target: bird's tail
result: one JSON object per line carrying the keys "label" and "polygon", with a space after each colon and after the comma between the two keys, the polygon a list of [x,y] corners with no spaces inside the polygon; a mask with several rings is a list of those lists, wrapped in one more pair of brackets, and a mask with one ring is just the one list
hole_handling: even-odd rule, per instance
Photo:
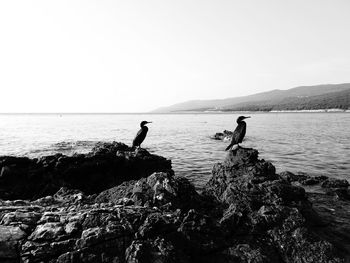
{"label": "bird's tail", "polygon": [[224,150],[227,151],[231,148],[232,148],[233,144],[232,143]]}

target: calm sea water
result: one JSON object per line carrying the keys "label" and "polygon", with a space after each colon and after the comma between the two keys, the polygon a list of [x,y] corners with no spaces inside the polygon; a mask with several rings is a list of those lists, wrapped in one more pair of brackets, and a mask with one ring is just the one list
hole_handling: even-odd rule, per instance
{"label": "calm sea water", "polygon": [[[209,138],[217,132],[221,132],[225,129],[234,130],[238,114],[117,114],[115,115],[0,115],[0,155],[17,155],[35,157],[59,152],[70,155],[76,152],[88,152],[97,141],[120,141],[130,145],[139,128],[139,124],[142,120],[153,121],[149,126],[149,133],[142,146],[151,152],[171,159],[176,174],[185,176],[195,183],[200,189],[209,178],[213,164],[222,161],[226,154],[224,150],[229,142],[216,141]],[[247,120],[247,132],[243,147],[253,147],[259,150],[261,158],[272,161],[278,172],[286,170],[294,172],[301,171],[316,175],[325,175],[333,177],[350,179],[350,113],[258,113],[249,115],[253,118]]]}

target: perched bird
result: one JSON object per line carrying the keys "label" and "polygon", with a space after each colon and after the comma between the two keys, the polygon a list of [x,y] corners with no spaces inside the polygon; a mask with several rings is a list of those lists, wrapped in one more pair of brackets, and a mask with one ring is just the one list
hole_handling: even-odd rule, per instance
{"label": "perched bird", "polygon": [[242,142],[244,137],[245,137],[246,131],[246,124],[244,120],[245,119],[251,117],[239,116],[237,119],[237,126],[233,133],[231,142],[229,146],[225,149],[226,151],[230,149],[235,145],[237,144],[239,148],[239,143],[241,143]]}
{"label": "perched bird", "polygon": [[148,131],[148,127],[144,125],[148,124],[146,123],[152,123],[147,121],[142,121],[140,124],[141,129],[138,132],[135,137],[133,141],[132,147],[134,148],[136,147],[140,147],[141,144],[144,140],[146,136]]}

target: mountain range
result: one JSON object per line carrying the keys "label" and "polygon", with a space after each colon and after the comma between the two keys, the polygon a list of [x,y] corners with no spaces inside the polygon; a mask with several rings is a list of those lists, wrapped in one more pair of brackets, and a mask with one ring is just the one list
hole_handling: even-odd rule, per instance
{"label": "mountain range", "polygon": [[343,84],[329,84],[310,86],[302,86],[293,88],[286,90],[273,90],[246,96],[212,100],[193,100],[176,104],[166,107],[158,108],[152,112],[159,113],[181,112],[188,111],[266,111],[301,110],[308,110],[331,109],[337,108],[345,110],[350,109],[350,83],[345,83]]}

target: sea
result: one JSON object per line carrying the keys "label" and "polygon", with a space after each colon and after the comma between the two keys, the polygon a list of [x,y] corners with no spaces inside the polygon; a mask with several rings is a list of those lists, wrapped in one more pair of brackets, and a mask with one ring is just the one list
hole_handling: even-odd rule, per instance
{"label": "sea", "polygon": [[[243,113],[185,113],[183,114],[4,114],[0,115],[0,155],[9,155],[35,157],[60,153],[68,155],[89,152],[96,143],[101,141],[106,142],[118,141],[131,145],[133,139],[139,129],[139,123],[144,120],[153,122],[148,125],[149,131],[142,147],[154,154],[160,155],[172,160],[172,165],[176,175],[184,176],[194,183],[198,189],[202,189],[210,177],[213,165],[224,160],[227,153],[225,149],[230,141],[220,141],[211,139],[215,133],[235,129],[237,117]],[[276,113],[244,113],[252,118],[246,120],[247,124],[247,133],[241,147],[252,147],[258,150],[260,158],[271,161],[276,168],[278,172],[286,171],[297,172],[301,171],[313,175],[324,175],[335,178],[350,179],[350,113]]]}

